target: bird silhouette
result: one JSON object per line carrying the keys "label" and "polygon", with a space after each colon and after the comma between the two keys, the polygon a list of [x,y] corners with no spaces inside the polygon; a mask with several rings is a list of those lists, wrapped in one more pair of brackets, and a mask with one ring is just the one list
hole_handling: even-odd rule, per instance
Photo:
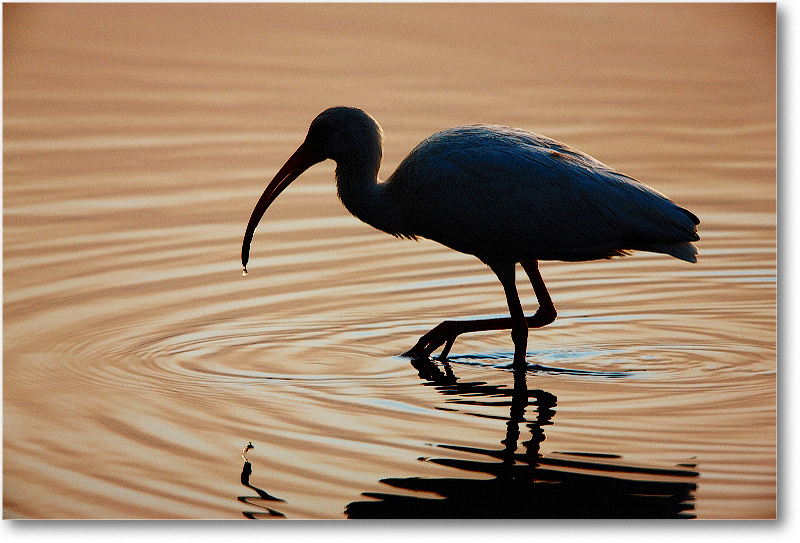
{"label": "bird silhouette", "polygon": [[[377,179],[382,155],[383,130],[369,114],[357,108],[333,106],[315,117],[304,141],[275,176],[255,206],[246,229],[241,256],[245,275],[253,233],[268,207],[287,186],[309,167],[329,158],[335,161],[338,195],[348,211],[367,224],[398,237],[431,239],[462,253],[474,255],[491,268],[504,288],[510,312],[509,318],[445,321],[423,336],[405,355],[413,358],[427,357],[443,345],[440,357],[446,357],[457,335],[472,331],[510,329],[515,348],[514,365],[525,365],[528,329],[545,326],[555,320],[557,313],[538,268],[538,260],[583,261],[623,256],[634,250],[662,253],[690,262],[696,262],[697,217],[655,190],[556,140],[519,129],[492,125],[461,126],[437,132],[417,145],[386,181]],[[531,317],[525,317],[515,284],[515,264],[519,262],[529,278],[540,305]]]}

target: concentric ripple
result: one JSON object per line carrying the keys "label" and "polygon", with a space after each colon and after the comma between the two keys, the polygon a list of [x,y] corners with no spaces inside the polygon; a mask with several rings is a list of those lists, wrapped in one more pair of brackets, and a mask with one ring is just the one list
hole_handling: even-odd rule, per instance
{"label": "concentric ripple", "polygon": [[[769,25],[742,28],[764,7],[689,7],[486,6],[320,6],[42,5],[7,6],[4,69],[3,283],[4,517],[75,518],[312,518],[467,511],[477,517],[509,507],[521,515],[575,515],[567,503],[621,516],[728,518],[776,516],[776,235],[774,87],[774,57],[750,46]],[[311,168],[275,201],[255,233],[246,278],[239,262],[244,226],[264,186],[305,135],[305,123],[332,100],[370,108],[387,129],[383,178],[421,138],[443,127],[478,121],[512,124],[564,139],[658,188],[700,216],[699,261],[695,266],[653,253],[589,263],[542,262],[541,271],[560,315],[552,325],[529,332],[527,373],[514,372],[508,331],[477,333],[456,339],[449,360],[408,360],[399,356],[442,319],[506,316],[503,288],[486,265],[426,241],[399,240],[363,225],[339,205],[330,162]],[[517,283],[526,311],[536,311],[535,297],[521,271]],[[536,35],[554,52],[537,56],[518,46]],[[653,34],[652,20],[669,20],[670,37]]]}
{"label": "concentric ripple", "polygon": [[[173,496],[155,507],[167,516],[216,516],[229,507],[220,502],[221,487],[209,480],[199,491],[182,481],[182,471],[235,460],[237,447],[252,440],[258,447],[253,453],[254,473],[263,473],[265,491],[287,501],[270,505],[275,512],[300,517],[339,516],[358,493],[382,491],[380,480],[405,475],[444,476],[449,461],[417,464],[413,459],[433,456],[432,443],[466,461],[470,452],[504,441],[512,403],[455,399],[458,397],[487,399],[512,389],[512,346],[507,331],[459,337],[449,358],[450,372],[464,389],[422,387],[427,382],[400,353],[442,318],[502,315],[505,307],[499,283],[480,263],[428,243],[401,242],[339,217],[334,194],[302,189],[286,195],[301,201],[310,195],[328,194],[332,214],[312,222],[279,218],[265,222],[255,239],[250,275],[242,277],[236,263],[241,224],[147,229],[126,236],[98,236],[94,245],[83,234],[54,238],[49,248],[37,247],[36,270],[26,267],[25,244],[8,244],[6,270],[5,379],[10,391],[8,411],[13,430],[10,459],[38,459],[62,474],[44,469],[32,478],[80,498],[74,516],[103,516],[133,506],[126,488],[132,479],[145,477],[154,483],[136,492],[160,493],[155,480],[171,481]],[[737,439],[743,405],[749,405],[749,425],[768,429],[774,415],[774,273],[759,260],[736,274],[739,250],[725,251],[722,240],[747,233],[740,224],[711,221],[709,242],[719,248],[693,268],[645,254],[618,261],[586,264],[542,263],[542,272],[560,310],[559,320],[543,330],[531,330],[528,360],[528,390],[541,390],[557,399],[551,421],[540,429],[546,439],[537,450],[620,457],[617,469],[671,470],[676,464],[695,463],[706,482],[695,495],[701,513],[727,501],[714,493],[715,480],[722,485],[734,451],[749,458],[748,483],[737,488],[744,501],[754,499],[771,476],[768,444],[746,446]],[[57,413],[63,423],[58,432],[40,424],[14,425],[32,413]],[[176,473],[155,469],[159,457],[184,458]],[[518,282],[526,306],[533,300],[521,273]],[[272,466],[271,475],[256,470],[259,457]],[[96,482],[87,487],[81,473],[95,473]],[[12,469],[7,476],[29,477],[21,468]],[[535,422],[536,407],[519,424]],[[213,479],[226,471],[208,466]],[[123,479],[110,476],[127,464]],[[158,516],[153,509],[140,509],[142,516]],[[358,470],[344,459],[360,458]]]}

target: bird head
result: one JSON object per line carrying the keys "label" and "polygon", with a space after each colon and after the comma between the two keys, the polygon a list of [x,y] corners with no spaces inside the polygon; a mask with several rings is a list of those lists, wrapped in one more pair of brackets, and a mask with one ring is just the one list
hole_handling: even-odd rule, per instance
{"label": "bird head", "polygon": [[383,131],[375,119],[361,109],[341,106],[336,106],[328,109],[319,114],[312,122],[304,144],[309,146],[309,151],[318,153],[322,160],[329,158],[339,163],[345,162],[353,158],[359,158],[368,153],[377,153],[379,158],[382,152],[382,143]]}
{"label": "bird head", "polygon": [[312,122],[305,140],[278,172],[269,184],[257,203],[252,213],[244,237],[241,256],[244,273],[248,262],[250,245],[255,228],[270,205],[285,188],[311,166],[330,158],[336,161],[338,165],[349,162],[360,163],[374,162],[376,154],[379,166],[382,146],[382,130],[376,121],[364,111],[357,108],[339,106],[328,109],[319,114]]}

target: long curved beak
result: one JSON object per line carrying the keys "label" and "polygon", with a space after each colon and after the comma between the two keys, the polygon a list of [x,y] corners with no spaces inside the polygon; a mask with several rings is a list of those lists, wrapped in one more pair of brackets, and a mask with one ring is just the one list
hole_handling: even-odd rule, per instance
{"label": "long curved beak", "polygon": [[286,187],[307,169],[313,165],[323,160],[310,151],[305,141],[287,161],[269,184],[257,203],[250,218],[244,237],[241,256],[244,274],[248,273],[246,267],[249,260],[250,246],[254,231],[263,215],[271,204]]}

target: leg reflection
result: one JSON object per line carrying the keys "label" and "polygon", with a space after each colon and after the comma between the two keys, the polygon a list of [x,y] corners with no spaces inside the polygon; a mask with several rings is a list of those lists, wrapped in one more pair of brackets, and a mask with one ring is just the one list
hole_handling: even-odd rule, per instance
{"label": "leg reflection", "polygon": [[[541,455],[541,445],[545,440],[545,428],[553,423],[557,397],[543,390],[528,390],[525,369],[515,369],[513,388],[458,380],[448,362],[417,358],[412,363],[425,383],[444,395],[448,404],[467,406],[481,405],[507,410],[506,434],[497,449],[440,444],[439,449],[472,454],[473,460],[443,457],[425,460],[457,469],[464,476],[451,478],[388,478],[381,481],[391,487],[404,490],[403,494],[377,492],[363,493],[369,500],[350,503],[344,512],[351,518],[692,518],[696,472],[682,469],[663,469],[615,464],[616,455],[590,456],[583,460]],[[524,452],[518,452],[520,430],[525,425],[532,436],[523,443]]]}
{"label": "leg reflection", "polygon": [[556,405],[556,397],[551,394],[541,390],[528,391],[526,380],[526,370],[517,368],[514,372],[514,386],[512,394],[506,437],[501,441],[505,446],[504,462],[509,466],[513,466],[515,462],[518,441],[520,436],[520,425],[525,422],[525,414],[530,402],[536,409],[536,419],[526,424],[532,437],[524,443],[525,451],[523,461],[530,465],[537,465],[540,454],[540,444],[546,439],[543,427],[552,424],[551,419],[555,413],[553,409]]}

